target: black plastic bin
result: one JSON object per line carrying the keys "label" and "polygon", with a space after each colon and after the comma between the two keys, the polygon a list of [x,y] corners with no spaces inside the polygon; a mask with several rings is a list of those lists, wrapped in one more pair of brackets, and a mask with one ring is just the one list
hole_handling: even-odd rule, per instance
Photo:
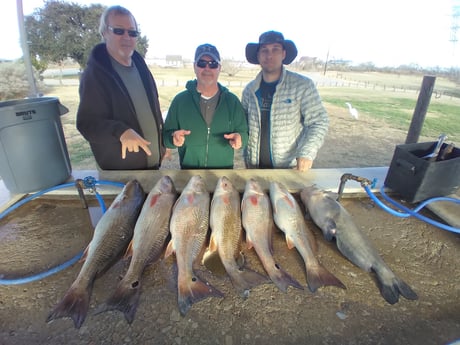
{"label": "black plastic bin", "polygon": [[[397,145],[385,180],[385,185],[402,196],[406,201],[414,203],[434,197],[446,196],[455,192],[460,185],[460,150],[457,148],[453,148],[452,152],[447,155],[444,160],[439,160],[431,161],[427,158],[421,158],[433,152],[437,142],[426,142],[421,143]],[[446,149],[447,144],[441,145],[440,154]]]}
{"label": "black plastic bin", "polygon": [[68,112],[67,108],[61,104],[57,98],[48,97],[33,98],[0,102],[0,177],[4,180],[4,184],[11,193],[27,193],[37,191],[55,186],[67,180],[71,174],[71,166],[60,117]]}

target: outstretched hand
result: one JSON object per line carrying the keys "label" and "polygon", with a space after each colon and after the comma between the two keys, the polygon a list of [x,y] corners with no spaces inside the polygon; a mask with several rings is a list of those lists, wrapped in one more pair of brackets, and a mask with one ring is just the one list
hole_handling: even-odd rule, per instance
{"label": "outstretched hand", "polygon": [[132,129],[127,129],[120,137],[120,141],[122,145],[121,152],[122,159],[126,159],[126,152],[139,152],[139,148],[143,149],[147,155],[151,156],[151,152],[148,145],[152,144],[140,136],[137,132]]}
{"label": "outstretched hand", "polygon": [[173,135],[173,144],[178,147],[180,147],[184,144],[185,140],[185,136],[186,136],[192,133],[191,132],[190,130],[185,130],[181,129],[183,130],[178,130],[174,132],[173,131],[172,137]]}
{"label": "outstretched hand", "polygon": [[224,134],[224,138],[229,140],[229,143],[232,148],[236,150],[237,149],[241,148],[242,144],[242,142],[241,135],[238,133],[231,133],[229,134]]}

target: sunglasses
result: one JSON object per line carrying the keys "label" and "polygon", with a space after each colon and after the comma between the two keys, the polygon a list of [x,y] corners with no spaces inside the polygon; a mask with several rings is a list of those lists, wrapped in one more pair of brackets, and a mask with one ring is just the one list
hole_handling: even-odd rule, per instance
{"label": "sunglasses", "polygon": [[106,27],[116,35],[120,36],[124,35],[125,31],[127,31],[129,36],[132,37],[138,37],[139,33],[138,31],[134,30],[125,29],[121,28],[114,28],[110,26],[108,26]]}
{"label": "sunglasses", "polygon": [[200,68],[206,68],[206,66],[209,66],[210,69],[217,69],[219,65],[219,62],[215,61],[198,60],[196,63],[196,65]]}

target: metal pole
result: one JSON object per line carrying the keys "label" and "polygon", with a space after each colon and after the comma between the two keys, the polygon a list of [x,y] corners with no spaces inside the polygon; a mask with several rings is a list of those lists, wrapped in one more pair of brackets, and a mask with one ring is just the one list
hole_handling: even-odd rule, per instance
{"label": "metal pole", "polygon": [[328,49],[326,59],[324,67],[323,75],[326,75],[328,62],[329,58],[329,47]]}
{"label": "metal pole", "polygon": [[17,4],[17,11],[19,28],[20,38],[23,54],[24,63],[27,76],[29,83],[29,97],[37,97],[38,93],[33,71],[32,65],[30,57],[29,48],[27,41],[27,37],[25,28],[23,12],[22,0],[16,0]]}
{"label": "metal pole", "polygon": [[426,114],[430,101],[433,90],[436,77],[432,76],[424,76],[421,88],[416,106],[413,115],[412,119],[406,139],[406,144],[417,143],[421,132]]}

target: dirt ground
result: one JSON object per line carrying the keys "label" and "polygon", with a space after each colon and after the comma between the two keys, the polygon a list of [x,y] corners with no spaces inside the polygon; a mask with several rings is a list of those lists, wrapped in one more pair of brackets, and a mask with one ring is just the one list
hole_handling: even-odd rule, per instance
{"label": "dirt ground", "polygon": [[[340,254],[333,243],[326,242],[316,227],[308,222],[316,237],[320,262],[346,285],[346,290],[327,286],[312,294],[307,288],[302,261],[296,250],[288,250],[282,232],[275,235],[274,254],[280,265],[306,287],[304,291],[292,288],[283,294],[272,284],[262,285],[252,290],[248,298],[244,300],[236,294],[227,275],[204,270],[200,273],[225,294],[225,298],[210,298],[193,305],[185,318],[180,315],[177,305],[174,259],[170,258],[158,262],[147,268],[143,277],[141,298],[134,322],[129,326],[120,312],[109,312],[93,315],[95,308],[106,300],[127,268],[129,262],[121,260],[95,282],[88,316],[80,329],[75,329],[70,319],[59,319],[49,324],[44,321],[55,304],[59,302],[79,272],[82,264],[78,263],[58,273],[40,280],[19,285],[0,285],[0,344],[180,344],[434,344],[450,344],[460,337],[460,237],[413,218],[399,218],[389,215],[366,198],[355,198],[342,201],[360,227],[371,239],[386,262],[398,276],[411,286],[420,297],[416,302],[403,299],[391,306],[382,298],[372,275],[357,268]],[[85,248],[92,235],[92,229],[87,212],[78,201],[37,199],[18,209],[0,221],[0,279],[10,279],[40,272],[68,260]],[[405,132],[382,127],[382,123],[366,117],[355,121],[339,109],[331,115],[331,131],[315,163],[315,168],[389,166],[395,145],[405,141]],[[259,272],[264,272],[256,253],[243,247],[247,266]],[[174,159],[164,166],[175,167]]]}

